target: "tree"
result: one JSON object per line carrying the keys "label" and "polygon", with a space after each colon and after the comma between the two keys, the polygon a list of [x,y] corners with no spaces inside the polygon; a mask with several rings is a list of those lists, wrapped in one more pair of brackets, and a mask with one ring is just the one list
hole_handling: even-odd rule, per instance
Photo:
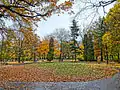
{"label": "tree", "polygon": [[93,36],[92,32],[89,32],[87,36],[88,36],[87,42],[88,46],[88,48],[87,53],[88,51],[87,56],[87,60],[94,60],[94,49],[93,40]]}
{"label": "tree", "polygon": [[89,61],[94,60],[94,50],[93,39],[93,35],[91,30],[89,30],[84,36],[83,42],[84,48],[84,60],[88,61],[89,59]]}
{"label": "tree", "polygon": [[[42,19],[47,20],[45,19],[49,17],[53,14],[60,14],[62,12],[67,11],[71,8],[72,4],[72,1],[66,1],[63,3],[58,4],[57,2],[60,0],[1,0],[0,3],[0,32],[1,36],[0,37],[2,40],[0,40],[1,55],[0,56],[4,59],[3,55],[4,56],[8,54],[7,52],[8,48],[4,48],[8,45],[6,44],[8,41],[14,45],[12,46],[9,45],[9,49],[10,48],[14,47],[14,52],[17,54],[13,55],[16,57],[14,58],[18,58],[18,62],[20,62],[22,57],[22,60],[26,58],[31,55],[34,59],[35,61],[36,55],[36,49],[38,42],[38,37],[31,31],[33,30],[34,32],[34,25],[36,25],[37,21],[40,21]],[[5,20],[8,20],[13,21],[14,25],[15,24],[12,29],[16,36],[14,41],[8,39],[7,33],[8,27],[5,26],[6,24]],[[2,39],[1,37],[2,35]]]}
{"label": "tree", "polygon": [[70,59],[72,54],[71,54],[70,41],[63,41],[62,44],[62,48],[63,58],[66,59]]}
{"label": "tree", "polygon": [[64,51],[65,47],[65,43],[63,43],[70,40],[70,35],[69,31],[68,31],[63,28],[58,28],[60,29],[56,29],[52,34],[58,41],[60,44],[60,57],[59,61],[63,61],[63,56],[65,52],[65,49]]}
{"label": "tree", "polygon": [[37,22],[35,21],[40,21],[42,17],[42,19],[44,19],[50,16],[54,13],[60,13],[61,11],[70,9],[72,5],[72,1],[65,1],[64,3],[58,4],[56,3],[60,0],[1,0],[0,3],[0,18],[4,18],[8,19],[9,18],[14,21],[17,22],[21,25],[25,24],[25,23],[30,25],[31,23],[34,24]]}
{"label": "tree", "polygon": [[32,56],[34,61],[35,61],[37,52],[36,53],[36,49],[39,43],[39,37],[35,34],[33,30],[29,30],[32,28],[23,27],[22,26],[17,34],[17,38],[16,47],[19,49],[17,50],[18,56],[17,54],[18,58],[18,61],[20,64],[21,60],[23,60],[21,61],[27,60],[30,59],[28,60],[32,59]]}
{"label": "tree", "polygon": [[109,56],[112,55],[112,51],[113,43],[112,45],[113,42],[111,37],[111,33],[109,32],[107,32],[103,35],[102,40],[103,46],[104,50],[103,48],[105,56],[107,60],[107,64],[108,64]]}
{"label": "tree", "polygon": [[91,28],[93,30],[94,40],[94,44],[95,50],[94,50],[96,57],[100,56],[101,57],[101,61],[103,61],[103,52],[102,41],[102,37],[107,30],[104,17],[103,18],[99,18],[98,21],[94,22]]}
{"label": "tree", "polygon": [[47,57],[47,55],[49,51],[49,39],[43,38],[43,40],[41,40],[39,45],[37,49],[37,50],[39,54],[40,59],[46,59]]}
{"label": "tree", "polygon": [[87,60],[87,45],[88,47],[87,40],[87,34],[85,34],[84,37],[83,41],[84,49],[84,60],[88,61]]}
{"label": "tree", "polygon": [[[48,36],[44,36],[44,37],[40,42],[37,48],[37,51],[39,54],[40,59],[47,59],[47,55],[49,51],[49,42],[51,37],[54,37],[52,35],[46,35]],[[54,58],[57,58],[58,59],[60,55],[60,43],[54,38]]]}
{"label": "tree", "polygon": [[[6,31],[6,33],[4,29],[2,32],[5,32],[0,34],[5,37],[2,37],[2,39],[3,39],[1,44],[2,45],[0,45],[2,53],[1,54],[2,61],[18,60],[19,64],[22,61],[26,60],[30,60],[31,56],[32,58],[33,56],[35,61],[35,57],[36,55],[34,54],[38,54],[36,52],[36,48],[39,42],[37,41],[39,41],[39,37],[34,34],[35,33],[31,30],[28,29],[30,28],[22,27],[18,30],[14,30],[10,28],[9,27]],[[33,49],[34,47],[34,51]]]}
{"label": "tree", "polygon": [[79,54],[77,58],[80,60],[84,60],[84,46],[82,42],[79,47],[80,48],[79,52],[80,50],[80,56]]}
{"label": "tree", "polygon": [[51,36],[49,43],[49,51],[47,56],[47,60],[50,61],[52,61],[54,57],[54,40]]}
{"label": "tree", "polygon": [[70,27],[71,31],[71,35],[73,43],[71,43],[71,51],[73,52],[75,61],[76,61],[76,54],[78,53],[77,50],[78,49],[77,38],[79,35],[78,33],[79,29],[77,25],[77,23],[74,19],[72,22],[72,26]]}
{"label": "tree", "polygon": [[60,57],[60,53],[61,55],[60,50],[60,44],[58,40],[54,38],[54,57],[55,59],[59,59]]}
{"label": "tree", "polygon": [[114,52],[114,56],[117,56],[118,58],[118,62],[120,62],[120,33],[119,35],[120,31],[120,25],[119,27],[120,20],[120,16],[119,18],[120,14],[119,11],[120,13],[120,3],[119,5],[120,1],[118,0],[118,1],[114,6],[115,7],[111,8],[105,19],[105,22],[107,26],[108,30],[110,33],[112,39],[110,39],[114,41],[113,42],[114,47],[113,45],[114,49],[112,51]]}
{"label": "tree", "polygon": [[16,57],[14,46],[14,41],[16,38],[15,32],[9,28],[5,33],[4,30],[1,29],[1,34],[0,32],[1,36],[0,35],[1,38],[0,43],[1,41],[0,45],[1,49],[0,47],[0,53],[1,51],[0,56],[0,60],[5,62],[11,59],[12,57],[13,59],[15,55]]}

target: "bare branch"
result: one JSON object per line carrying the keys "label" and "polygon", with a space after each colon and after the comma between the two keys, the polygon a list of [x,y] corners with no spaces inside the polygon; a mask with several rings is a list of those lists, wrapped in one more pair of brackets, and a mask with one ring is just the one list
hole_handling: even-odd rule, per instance
{"label": "bare branch", "polygon": [[81,14],[79,13],[81,13],[89,9],[93,9],[96,8],[98,10],[101,6],[103,8],[103,12],[106,13],[105,8],[107,6],[117,1],[118,0],[111,0],[107,1],[101,0],[97,2],[96,0],[96,2],[91,0],[86,0],[88,1],[83,0],[85,1],[81,0],[77,2],[81,2],[85,4],[84,7],[83,6],[77,14],[76,14],[74,18],[75,18]]}

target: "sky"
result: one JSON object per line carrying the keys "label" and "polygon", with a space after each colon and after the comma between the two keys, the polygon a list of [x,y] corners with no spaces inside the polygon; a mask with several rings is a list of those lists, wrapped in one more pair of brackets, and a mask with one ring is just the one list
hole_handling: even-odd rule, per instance
{"label": "sky", "polygon": [[[68,13],[62,14],[59,16],[55,14],[53,15],[49,18],[48,17],[46,21],[44,20],[43,20],[39,22],[38,23],[37,32],[36,30],[37,35],[43,38],[45,36],[53,32],[55,29],[60,28],[65,28],[66,30],[70,30],[70,27],[72,23],[70,22],[73,20],[74,14],[72,15],[70,15]],[[76,3],[75,3],[73,7],[74,12],[76,13],[80,10],[79,9]],[[112,6],[113,8],[113,5],[110,5],[105,8],[106,10],[107,13]],[[103,14],[102,9],[100,9],[99,12],[100,12],[100,16],[104,16],[104,12]],[[81,20],[78,19],[79,23],[80,26],[80,23],[84,23],[83,22],[83,20]],[[84,21],[86,21],[87,24],[88,22],[88,21],[92,20],[89,18],[89,20],[85,20]],[[65,1],[67,0],[61,0],[61,2],[60,3]],[[83,16],[84,18],[84,13]],[[87,11],[86,13],[88,13]]]}
{"label": "sky", "polygon": [[[66,12],[67,13],[61,14],[59,16],[56,14],[52,15],[49,19],[48,17],[46,21],[44,20],[40,20],[42,21],[38,22],[37,26],[38,24],[37,31],[36,32],[38,36],[43,37],[51,33],[56,29],[61,28],[66,28],[64,29],[69,30],[70,24],[71,26],[71,21],[73,20],[73,16],[76,14],[73,14],[71,15]],[[69,1],[67,0],[60,0],[59,4],[60,3],[61,3],[65,1]],[[75,12],[76,10],[76,8],[72,8],[74,9]]]}
{"label": "sky", "polygon": [[71,25],[72,18],[73,17],[67,14],[63,15],[59,15],[61,16],[54,15],[47,19],[47,21],[42,21],[38,22],[38,27],[36,33],[41,37],[42,37],[53,32],[55,29],[60,28],[66,28],[64,29],[69,30],[70,25]]}

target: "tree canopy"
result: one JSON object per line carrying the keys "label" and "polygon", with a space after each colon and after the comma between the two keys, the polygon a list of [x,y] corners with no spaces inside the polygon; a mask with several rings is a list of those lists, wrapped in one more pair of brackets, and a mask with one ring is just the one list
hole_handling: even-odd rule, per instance
{"label": "tree canopy", "polygon": [[65,1],[64,3],[58,4],[56,3],[60,1],[58,0],[1,0],[0,3],[0,18],[9,18],[13,20],[14,21],[16,21],[20,23],[18,24],[23,24],[24,21],[24,23],[28,22],[26,23],[34,22],[35,24],[35,21],[40,21],[42,17],[44,20],[45,18],[50,16],[54,13],[59,13],[63,10],[68,10],[68,7],[69,9],[72,5],[72,4],[71,0],[69,1]]}

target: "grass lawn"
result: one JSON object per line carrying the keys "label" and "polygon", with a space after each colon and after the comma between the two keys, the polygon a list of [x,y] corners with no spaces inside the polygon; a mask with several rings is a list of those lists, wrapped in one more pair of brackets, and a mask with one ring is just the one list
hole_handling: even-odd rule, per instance
{"label": "grass lawn", "polygon": [[54,71],[54,74],[61,77],[65,77],[70,78],[73,82],[75,79],[75,81],[79,80],[77,81],[85,81],[98,79],[111,77],[112,76],[116,73],[119,72],[115,69],[116,68],[110,65],[102,64],[85,63],[77,63],[65,62],[61,63],[55,62],[47,63],[43,62],[43,63],[32,64],[32,66],[38,67],[46,70],[53,71]]}
{"label": "grass lawn", "polygon": [[9,82],[13,81],[18,82],[16,81],[25,82],[60,82],[58,81],[67,82],[86,81],[99,79],[106,78],[113,76],[114,74],[118,72],[118,70],[114,69],[116,68],[110,65],[103,64],[85,63],[77,63],[65,62],[61,63],[57,62],[40,62],[38,63],[22,65],[16,65],[12,66],[7,65],[4,67],[0,67],[0,81],[7,82],[5,81]]}

